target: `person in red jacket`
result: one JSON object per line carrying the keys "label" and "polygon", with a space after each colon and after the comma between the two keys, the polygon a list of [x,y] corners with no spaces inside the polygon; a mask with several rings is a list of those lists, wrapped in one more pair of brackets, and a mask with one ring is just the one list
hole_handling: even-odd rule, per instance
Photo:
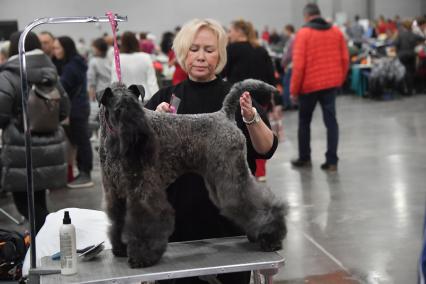
{"label": "person in red jacket", "polygon": [[306,5],[303,11],[305,24],[296,35],[293,51],[293,70],[290,87],[291,96],[299,101],[299,117],[298,136],[299,158],[291,162],[294,167],[311,167],[310,126],[314,110],[318,101],[321,106],[325,125],[327,129],[327,143],[326,162],[320,166],[325,171],[336,171],[338,160],[337,154],[338,138],[338,125],[336,117],[335,103],[336,93],[345,80],[349,64],[349,55],[346,43],[343,35],[338,28],[327,23],[321,16],[319,8],[316,4],[311,3]]}

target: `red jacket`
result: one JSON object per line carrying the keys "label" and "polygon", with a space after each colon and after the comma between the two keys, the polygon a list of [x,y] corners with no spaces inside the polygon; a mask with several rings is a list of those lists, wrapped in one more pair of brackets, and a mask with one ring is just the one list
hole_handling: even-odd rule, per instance
{"label": "red jacket", "polygon": [[316,18],[300,29],[296,36],[293,51],[293,66],[290,87],[291,94],[295,96],[332,88],[339,87],[344,83],[349,65],[349,52],[343,34],[337,27],[333,27],[321,18]]}

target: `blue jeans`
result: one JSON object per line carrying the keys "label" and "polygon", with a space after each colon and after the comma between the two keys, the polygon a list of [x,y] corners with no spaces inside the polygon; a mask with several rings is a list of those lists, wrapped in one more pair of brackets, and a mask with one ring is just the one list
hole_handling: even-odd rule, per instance
{"label": "blue jeans", "polygon": [[320,103],[322,110],[324,123],[327,129],[327,142],[326,163],[331,164],[337,164],[338,160],[337,153],[339,129],[336,117],[335,98],[338,90],[334,88],[306,94],[304,94],[299,96],[299,124],[298,135],[299,157],[300,160],[311,160],[310,135],[310,126],[314,110],[318,101]]}
{"label": "blue jeans", "polygon": [[290,108],[292,107],[292,103],[290,97],[290,86],[292,70],[290,67],[285,73],[283,76],[283,97],[282,95],[283,103],[283,107],[286,108]]}

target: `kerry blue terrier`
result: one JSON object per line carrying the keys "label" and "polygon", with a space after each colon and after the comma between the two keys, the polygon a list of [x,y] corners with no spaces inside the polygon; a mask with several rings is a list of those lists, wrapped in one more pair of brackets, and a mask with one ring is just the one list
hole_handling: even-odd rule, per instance
{"label": "kerry blue terrier", "polygon": [[119,256],[128,256],[128,261],[131,267],[144,267],[157,263],[166,249],[169,237],[174,229],[174,211],[166,198],[166,188],[184,173],[193,172],[203,176],[211,200],[219,209],[222,214],[244,229],[250,241],[259,243],[262,250],[273,251],[281,249],[283,240],[287,232],[285,221],[285,207],[264,183],[257,182],[250,172],[246,158],[246,145],[245,136],[236,125],[234,117],[238,107],[240,95],[245,91],[275,91],[274,87],[255,80],[247,80],[234,85],[225,99],[221,110],[213,113],[190,115],[176,115],[156,112],[145,109],[138,99],[139,95],[143,94],[143,88],[133,85],[128,88],[118,82],[96,96],[101,106],[100,114],[101,130],[100,146],[99,150],[103,185],[106,198],[106,210],[111,222],[109,234],[114,255]]}

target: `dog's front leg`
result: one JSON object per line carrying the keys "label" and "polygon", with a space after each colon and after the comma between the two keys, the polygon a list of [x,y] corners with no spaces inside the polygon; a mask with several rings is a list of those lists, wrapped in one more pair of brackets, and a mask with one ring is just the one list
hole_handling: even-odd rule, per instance
{"label": "dog's front leg", "polygon": [[139,198],[134,196],[128,198],[128,204],[125,229],[127,241],[128,263],[133,268],[146,267],[156,264],[160,259],[167,247],[168,239],[173,231],[174,225],[174,212],[167,200],[164,188],[151,187],[145,186],[143,191],[148,192]]}
{"label": "dog's front leg", "polygon": [[127,256],[127,250],[125,245],[122,240],[122,236],[126,211],[126,199],[119,198],[110,187],[110,190],[105,190],[106,204],[106,211],[111,222],[111,225],[109,229],[109,236],[112,247],[112,251],[114,255],[119,257],[123,257]]}

